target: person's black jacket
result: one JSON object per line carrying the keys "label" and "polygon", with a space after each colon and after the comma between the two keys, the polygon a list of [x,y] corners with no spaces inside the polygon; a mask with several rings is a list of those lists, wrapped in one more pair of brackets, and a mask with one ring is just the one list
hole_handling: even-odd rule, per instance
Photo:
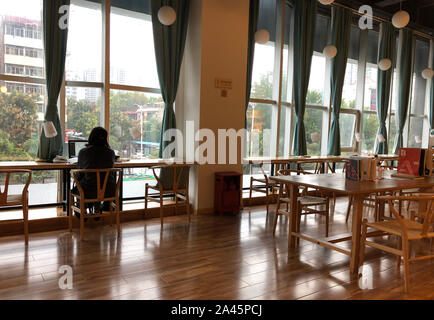
{"label": "person's black jacket", "polygon": [[[114,168],[115,155],[113,150],[106,146],[97,146],[91,145],[80,150],[78,157],[78,169],[97,169]],[[97,180],[96,175],[91,173],[77,175],[77,177],[84,190],[85,196],[88,199],[96,198]],[[110,197],[114,196],[116,185],[115,173],[111,173],[108,179],[105,195],[105,197]],[[101,188],[102,187],[105,179],[105,174],[102,172],[100,179]]]}

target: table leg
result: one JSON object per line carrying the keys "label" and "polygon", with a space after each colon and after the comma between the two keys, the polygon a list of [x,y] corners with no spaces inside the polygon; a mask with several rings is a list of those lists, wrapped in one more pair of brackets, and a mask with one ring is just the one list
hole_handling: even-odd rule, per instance
{"label": "table leg", "polygon": [[71,183],[71,178],[70,169],[64,169],[64,173],[65,179],[64,183],[66,191],[65,190],[66,202],[66,210],[68,217],[69,215],[70,201]]}
{"label": "table leg", "polygon": [[297,220],[297,215],[295,211],[297,208],[298,186],[298,185],[291,184],[289,188],[289,193],[291,203],[290,204],[290,208],[291,212],[289,221],[288,226],[288,248],[295,248],[295,238],[292,234],[292,232],[296,232]]}
{"label": "table leg", "polygon": [[67,207],[68,197],[66,183],[67,176],[66,171],[66,169],[62,170],[62,203],[63,211],[68,212],[68,205]]}
{"label": "table leg", "polygon": [[120,184],[119,191],[119,211],[121,212],[123,208],[123,170],[125,169],[121,168],[122,172]]}
{"label": "table leg", "polygon": [[353,195],[353,207],[352,230],[351,258],[350,263],[350,272],[357,275],[359,266],[359,261],[361,234],[361,228],[363,213],[363,207],[364,195]]}

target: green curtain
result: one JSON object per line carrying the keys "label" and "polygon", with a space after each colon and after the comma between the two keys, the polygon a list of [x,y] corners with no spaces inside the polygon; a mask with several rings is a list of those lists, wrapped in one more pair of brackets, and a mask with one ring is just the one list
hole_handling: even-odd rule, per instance
{"label": "green curtain", "polygon": [[[255,38],[255,32],[257,31],[259,11],[259,0],[250,0],[249,19],[248,42],[247,62],[246,83],[246,112],[248,108],[251,90],[252,73],[254,60]],[[247,117],[245,121],[247,127]]]}
{"label": "green curtain", "polygon": [[[152,15],[154,42],[157,69],[162,96],[165,103],[160,142],[159,158],[167,156],[163,154],[165,147],[172,141],[164,141],[163,136],[164,132],[169,129],[176,128],[176,120],[173,106],[176,96],[178,87],[179,77],[187,33],[189,12],[190,0],[184,0],[180,1],[174,0],[152,0],[151,4],[152,10]],[[158,19],[158,11],[161,7],[166,5],[172,7],[176,12],[176,21],[171,26],[166,26],[160,23]],[[176,156],[173,150],[171,157]]]}
{"label": "green curtain", "polygon": [[396,116],[397,131],[395,140],[394,153],[398,154],[399,149],[403,146],[403,132],[408,113],[411,81],[412,75],[411,75],[413,48],[413,31],[408,29],[400,29],[398,68],[399,68],[398,83],[398,100]]}
{"label": "green curtain", "polygon": [[295,114],[296,115],[293,148],[293,155],[307,155],[306,136],[304,121],[305,107],[311,67],[311,63],[313,51],[313,42],[315,33],[317,6],[317,0],[296,0],[294,4],[294,59],[293,63],[294,67],[293,91]]}
{"label": "green curtain", "polygon": [[58,111],[57,102],[62,84],[65,66],[68,28],[60,29],[59,22],[64,15],[63,13],[58,13],[61,6],[70,4],[70,0],[43,0],[43,40],[45,51],[45,70],[46,78],[47,102],[45,118],[46,121],[52,121],[57,131],[58,135],[52,138],[47,138],[43,129],[40,138],[40,142],[38,152],[38,157],[43,160],[50,160],[54,159],[56,155],[61,155],[63,152],[63,136]]}
{"label": "green curtain", "polygon": [[[382,134],[385,138],[385,142],[379,142],[377,137],[376,154],[388,154],[388,141],[386,123],[388,112],[391,82],[392,79],[393,67],[385,72],[378,68],[377,74],[377,108],[379,124],[378,134]],[[383,22],[380,26],[378,53],[378,62],[382,59],[387,58],[391,60],[393,65],[394,54],[395,50],[395,28],[389,23]]]}
{"label": "green curtain", "polygon": [[331,125],[328,142],[328,155],[341,155],[340,131],[339,118],[342,100],[342,93],[345,75],[348,54],[351,26],[351,19],[352,15],[351,11],[342,7],[332,7],[332,25],[331,42],[337,49],[337,54],[331,61],[330,67],[331,101],[331,106],[332,110],[331,117]]}

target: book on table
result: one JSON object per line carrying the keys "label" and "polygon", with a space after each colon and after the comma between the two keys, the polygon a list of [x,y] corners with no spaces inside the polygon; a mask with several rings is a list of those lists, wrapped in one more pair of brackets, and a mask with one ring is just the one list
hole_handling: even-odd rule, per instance
{"label": "book on table", "polygon": [[358,157],[349,157],[346,164],[346,178],[350,180],[357,181],[367,181],[376,179],[376,171],[377,159],[370,157],[356,156]]}
{"label": "book on table", "polygon": [[432,172],[432,150],[427,149],[415,148],[399,148],[398,167],[397,172],[391,176],[400,177],[410,177],[430,176]]}

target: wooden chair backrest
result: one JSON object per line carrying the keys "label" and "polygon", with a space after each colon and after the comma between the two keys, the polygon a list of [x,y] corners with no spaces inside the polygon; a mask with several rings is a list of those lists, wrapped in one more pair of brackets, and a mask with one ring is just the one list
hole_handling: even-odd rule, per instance
{"label": "wooden chair backrest", "polygon": [[434,221],[434,195],[417,195],[413,196],[381,196],[376,198],[380,200],[385,200],[388,202],[390,210],[393,215],[400,225],[402,230],[407,234],[407,227],[405,226],[404,219],[395,208],[392,202],[396,200],[407,201],[424,201],[422,200],[428,201],[426,215],[424,218],[423,226],[421,232],[421,237],[426,237],[429,230],[431,226]]}
{"label": "wooden chair backrest", "polygon": [[17,170],[0,170],[0,175],[6,174],[5,175],[5,181],[3,193],[0,188],[0,206],[4,206],[7,205],[7,199],[9,186],[10,182],[10,178],[12,174],[27,174],[27,177],[26,182],[23,189],[22,194],[23,197],[27,194],[28,188],[30,184],[32,176],[32,170],[19,169]]}
{"label": "wooden chair backrest", "polygon": [[[87,200],[85,202],[95,202],[110,201],[117,200],[119,195],[119,190],[122,179],[122,169],[109,168],[111,169],[79,169],[71,170],[71,174],[78,189],[80,194],[80,197]],[[83,188],[80,183],[77,177],[78,174],[92,174],[93,172],[96,176],[97,182],[97,198],[91,199],[86,199],[85,194]],[[107,186],[108,179],[111,174],[116,174],[116,180],[115,195],[112,197],[105,197],[105,193]],[[104,180],[101,184],[101,175],[105,173]]]}
{"label": "wooden chair backrest", "polygon": [[[178,191],[179,190],[188,190],[189,170],[189,165],[183,164],[175,164],[177,165],[154,166],[152,168],[154,176],[160,189],[165,191],[170,190]],[[172,177],[168,176],[173,180],[169,184],[161,180],[161,174],[162,170],[166,170],[166,174],[170,170],[172,171],[171,174]],[[160,171],[160,175],[156,175],[156,171],[158,168]]]}

